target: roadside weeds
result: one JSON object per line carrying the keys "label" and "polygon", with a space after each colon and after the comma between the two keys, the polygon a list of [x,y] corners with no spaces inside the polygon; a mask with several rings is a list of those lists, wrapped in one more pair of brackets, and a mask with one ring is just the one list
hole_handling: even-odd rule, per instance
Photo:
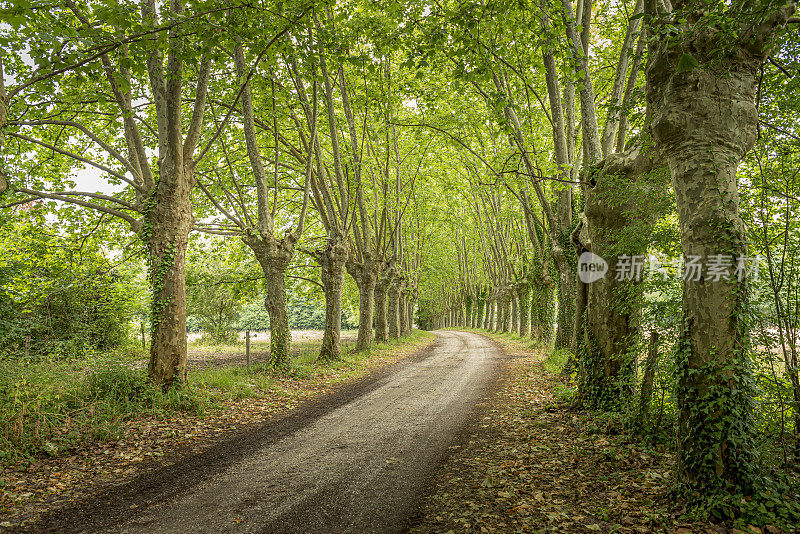
{"label": "roadside weeds", "polygon": [[321,365],[304,358],[288,373],[276,374],[256,364],[249,369],[242,366],[222,367],[198,371],[195,377],[190,377],[190,385],[212,401],[202,410],[157,412],[144,410],[126,414],[117,422],[116,433],[103,439],[86,441],[51,457],[43,454],[35,456],[30,463],[4,466],[0,480],[0,528],[23,527],[36,522],[42,515],[83,500],[95,494],[122,486],[147,473],[197,454],[243,431],[286,416],[299,406],[327,395],[395,363],[433,343],[433,334],[417,331],[403,340],[374,348],[370,353],[348,354],[341,361]]}

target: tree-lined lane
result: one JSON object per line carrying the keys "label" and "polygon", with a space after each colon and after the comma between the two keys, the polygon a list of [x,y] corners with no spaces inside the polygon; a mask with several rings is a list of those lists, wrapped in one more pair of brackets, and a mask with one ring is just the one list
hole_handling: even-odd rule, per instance
{"label": "tree-lined lane", "polygon": [[475,409],[476,403],[492,382],[498,351],[491,342],[478,335],[460,332],[440,332],[438,342],[428,358],[405,366],[389,377],[382,386],[323,416],[307,427],[261,450],[173,499],[155,506],[110,532],[391,532],[403,530],[424,488],[424,483]]}

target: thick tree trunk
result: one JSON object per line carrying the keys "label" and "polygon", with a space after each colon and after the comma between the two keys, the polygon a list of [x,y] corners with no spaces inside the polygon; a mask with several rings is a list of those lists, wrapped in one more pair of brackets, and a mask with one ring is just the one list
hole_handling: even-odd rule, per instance
{"label": "thick tree trunk", "polygon": [[190,196],[194,181],[192,171],[173,163],[178,157],[167,156],[162,159],[160,166],[161,179],[153,195],[152,206],[147,213],[142,235],[148,247],[149,275],[152,293],[151,312],[151,347],[148,374],[151,379],[165,389],[185,383],[187,370],[187,342],[185,276],[184,264],[189,232],[193,224],[192,208]]}
{"label": "thick tree trunk", "polygon": [[530,325],[529,321],[530,317],[530,285],[527,281],[516,285],[516,291],[519,313],[519,323],[518,334],[522,337],[527,337],[530,333]]}
{"label": "thick tree trunk", "polygon": [[389,286],[387,294],[388,306],[388,312],[387,316],[388,324],[388,335],[389,339],[398,339],[400,331],[399,314],[399,281],[396,281]]}
{"label": "thick tree trunk", "polygon": [[536,322],[538,326],[537,341],[542,344],[548,346],[553,342],[555,313],[554,285],[548,277],[543,283],[538,293],[539,303],[536,311],[537,315],[534,317],[532,309],[531,320]]}
{"label": "thick tree trunk", "polygon": [[408,329],[408,320],[407,291],[407,287],[402,287],[399,292],[398,297],[398,307],[399,329],[399,335],[401,336],[405,335]]}
{"label": "thick tree trunk", "polygon": [[575,265],[565,258],[556,262],[558,274],[557,324],[554,345],[555,349],[568,349],[572,347],[576,317],[576,280],[577,274]]}
{"label": "thick tree trunk", "polygon": [[[604,259],[609,265],[605,276],[585,284],[585,317],[583,345],[579,353],[582,371],[579,392],[582,401],[591,406],[618,407],[620,399],[632,392],[635,380],[635,359],[642,303],[642,280],[644,258],[653,224],[668,205],[666,192],[668,180],[665,168],[654,169],[652,157],[635,148],[624,153],[609,155],[599,169],[592,170],[592,185],[586,188],[586,196],[584,225],[579,235],[582,248]],[[647,201],[630,200],[640,198]]]}
{"label": "thick tree trunk", "polygon": [[375,319],[375,341],[378,343],[386,343],[388,340],[388,310],[387,303],[389,279],[382,276],[377,281],[374,293]]}
{"label": "thick tree trunk", "polygon": [[520,317],[519,310],[519,301],[516,292],[512,291],[510,295],[511,305],[511,313],[510,330],[512,333],[519,334]]}
{"label": "thick tree trunk", "polygon": [[354,279],[359,291],[359,324],[356,344],[354,349],[356,352],[370,349],[372,344],[373,334],[373,326],[374,306],[377,299],[375,294],[377,279],[377,273],[374,268],[370,268],[370,264],[362,264],[348,261],[346,266],[348,271]]}
{"label": "thick tree trunk", "polygon": [[269,235],[261,236],[251,234],[244,237],[244,242],[251,248],[265,275],[266,287],[265,308],[270,316],[270,353],[269,364],[274,367],[284,368],[289,366],[291,335],[288,322],[287,300],[285,284],[285,272],[293,254],[293,244],[285,238],[279,243]]}
{"label": "thick tree trunk", "polygon": [[509,333],[512,331],[513,319],[513,299],[510,293],[507,297],[504,307],[504,318],[503,333]]}
{"label": "thick tree trunk", "polygon": [[320,360],[335,360],[341,358],[341,327],[342,293],[345,271],[345,266],[348,256],[348,245],[346,239],[334,235],[329,237],[328,244],[325,249],[317,253],[316,258],[321,267],[321,279],[325,295],[326,307],[326,317],[322,345],[319,355]]}
{"label": "thick tree trunk", "polygon": [[479,329],[485,327],[485,321],[486,301],[485,296],[479,294],[478,299],[477,306],[476,319],[474,327]]}
{"label": "thick tree trunk", "polygon": [[406,331],[404,331],[404,335],[409,335],[413,332],[414,314],[414,304],[415,302],[413,294],[409,294],[406,305],[406,314],[407,318],[406,321]]}
{"label": "thick tree trunk", "polygon": [[290,355],[291,335],[289,324],[285,283],[285,270],[277,270],[267,275],[267,294],[265,300],[265,306],[270,318],[270,352],[269,365],[275,368],[288,368],[290,364]]}
{"label": "thick tree trunk", "polygon": [[[748,337],[746,273],[734,271],[738,263],[747,256],[746,235],[740,215],[736,173],[739,164],[757,136],[756,73],[768,53],[775,28],[784,25],[794,9],[793,5],[771,13],[758,13],[764,23],[751,27],[735,42],[726,43],[726,54],[720,57],[718,29],[703,18],[696,24],[686,23],[681,37],[654,39],[647,67],[647,99],[651,133],[661,156],[668,162],[675,193],[684,259],[706,266],[723,258],[731,266],[726,277],[710,276],[705,269],[696,276],[685,268],[683,291],[683,318],[676,357],[678,437],[677,469],[680,483],[703,492],[730,487],[748,494],[755,465],[752,376],[747,354]],[[689,69],[678,68],[686,50],[691,50],[696,65]]]}
{"label": "thick tree trunk", "polygon": [[495,306],[495,298],[490,298],[487,302],[487,308],[486,319],[484,329],[488,331],[492,331],[494,326]]}

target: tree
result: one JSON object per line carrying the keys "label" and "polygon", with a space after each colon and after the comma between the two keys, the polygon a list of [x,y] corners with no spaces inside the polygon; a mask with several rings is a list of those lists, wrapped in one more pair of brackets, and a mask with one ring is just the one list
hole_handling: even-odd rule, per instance
{"label": "tree", "polygon": [[[649,29],[657,38],[651,42],[647,67],[647,94],[650,130],[657,148],[669,166],[677,203],[684,257],[705,264],[722,254],[729,262],[741,262],[748,254],[745,231],[740,214],[736,172],[740,163],[757,138],[756,74],[771,50],[777,32],[785,26],[796,5],[784,2],[771,2],[763,6],[745,2],[720,7],[719,11],[707,11],[695,2],[684,3],[671,12],[659,9],[655,2],[648,0]],[[754,468],[751,373],[748,361],[747,277],[735,275],[721,278],[705,276],[683,280],[683,317],[677,358],[678,446],[678,471],[681,483],[695,491],[753,492]]]}
{"label": "tree", "polygon": [[[261,107],[270,110],[270,118],[256,117],[252,77],[267,52],[278,39],[264,45],[261,41],[260,29],[246,23],[246,14],[231,14],[237,18],[237,31],[248,37],[250,42],[248,50],[255,58],[252,65],[248,66],[243,37],[239,34],[232,36],[230,45],[237,77],[242,81],[241,88],[233,87],[232,99],[221,104],[229,113],[237,109],[237,100],[241,97],[241,130],[249,168],[239,170],[233,162],[239,160],[231,153],[242,144],[235,140],[220,139],[221,154],[218,159],[225,163],[225,173],[214,167],[206,174],[212,177],[209,183],[199,182],[202,191],[227,224],[218,222],[203,227],[208,232],[240,236],[253,253],[263,271],[266,287],[264,305],[270,317],[270,365],[279,368],[288,367],[291,340],[287,302],[286,277],[296,244],[303,234],[308,204],[312,170],[317,141],[317,87],[314,79],[311,108],[304,108],[307,123],[312,125],[309,141],[300,149],[278,130],[278,98],[286,95],[276,94],[276,82],[274,77],[270,84],[271,96],[263,99],[271,101],[271,107]],[[279,138],[283,141],[287,152],[303,166],[302,205],[293,228],[287,228],[282,237],[275,232],[280,188],[292,192],[291,177],[300,173],[292,169],[282,177],[285,184],[281,185]],[[271,183],[264,164],[257,126],[267,134],[271,133],[274,146]],[[251,198],[244,192],[253,186],[253,181],[255,188],[255,216],[251,215]],[[270,58],[270,68],[274,75],[277,58]],[[291,117],[297,124],[298,118],[291,112]]]}
{"label": "tree", "polygon": [[[149,376],[165,388],[186,379],[186,318],[183,261],[192,218],[189,194],[193,184],[194,152],[201,134],[213,42],[204,45],[197,70],[191,121],[185,130],[182,124],[184,68],[190,56],[181,25],[185,16],[183,3],[174,1],[164,8],[161,22],[153,0],[141,3],[141,15],[135,15],[124,6],[105,14],[113,21],[105,25],[91,18],[98,13],[93,9],[87,10],[71,1],[42,20],[34,22],[38,8],[29,13],[30,21],[19,42],[42,54],[35,58],[40,67],[30,74],[20,67],[20,83],[8,93],[10,115],[5,132],[16,141],[18,154],[35,149],[69,159],[68,165],[88,164],[110,176],[113,182],[128,184],[123,194],[107,195],[59,189],[61,178],[40,180],[41,187],[30,187],[21,180],[11,180],[11,189],[19,194],[71,203],[104,212],[126,221],[140,235],[148,251],[152,295],[152,337]],[[159,153],[157,169],[152,169],[145,143],[151,140],[140,131],[143,122],[134,109],[134,98],[148,93],[157,124],[154,142]],[[56,95],[58,107],[37,117],[27,112],[29,103],[44,99],[48,93]],[[99,76],[105,77],[104,91],[111,95],[110,101],[93,99],[82,81],[85,74],[100,84]],[[66,45],[77,36],[98,47],[86,51]],[[49,23],[51,30],[37,41],[29,32]],[[97,152],[98,157],[86,157],[80,153],[82,144]],[[140,30],[113,35],[115,25]],[[33,128],[40,136],[36,138],[21,132]],[[161,54],[160,44],[168,44],[166,59]],[[102,162],[106,157],[116,169]],[[118,127],[116,138],[108,135]],[[53,50],[53,62],[47,54]]]}

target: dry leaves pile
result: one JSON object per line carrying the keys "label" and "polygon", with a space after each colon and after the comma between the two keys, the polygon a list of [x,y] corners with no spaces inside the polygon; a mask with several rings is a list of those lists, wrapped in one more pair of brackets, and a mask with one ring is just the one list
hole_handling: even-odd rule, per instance
{"label": "dry leaves pile", "polygon": [[672,458],[663,451],[648,449],[622,435],[614,435],[614,425],[596,419],[590,414],[571,411],[568,405],[558,403],[556,393],[561,383],[543,368],[540,354],[532,352],[523,344],[492,336],[504,345],[509,356],[497,395],[491,401],[488,413],[469,443],[455,449],[437,480],[431,496],[426,500],[419,523],[411,529],[413,533],[521,533],[556,532],[589,533],[595,532],[628,534],[658,532],[677,534],[727,532],[722,527],[682,524],[676,520],[675,504],[665,500],[671,477]]}

